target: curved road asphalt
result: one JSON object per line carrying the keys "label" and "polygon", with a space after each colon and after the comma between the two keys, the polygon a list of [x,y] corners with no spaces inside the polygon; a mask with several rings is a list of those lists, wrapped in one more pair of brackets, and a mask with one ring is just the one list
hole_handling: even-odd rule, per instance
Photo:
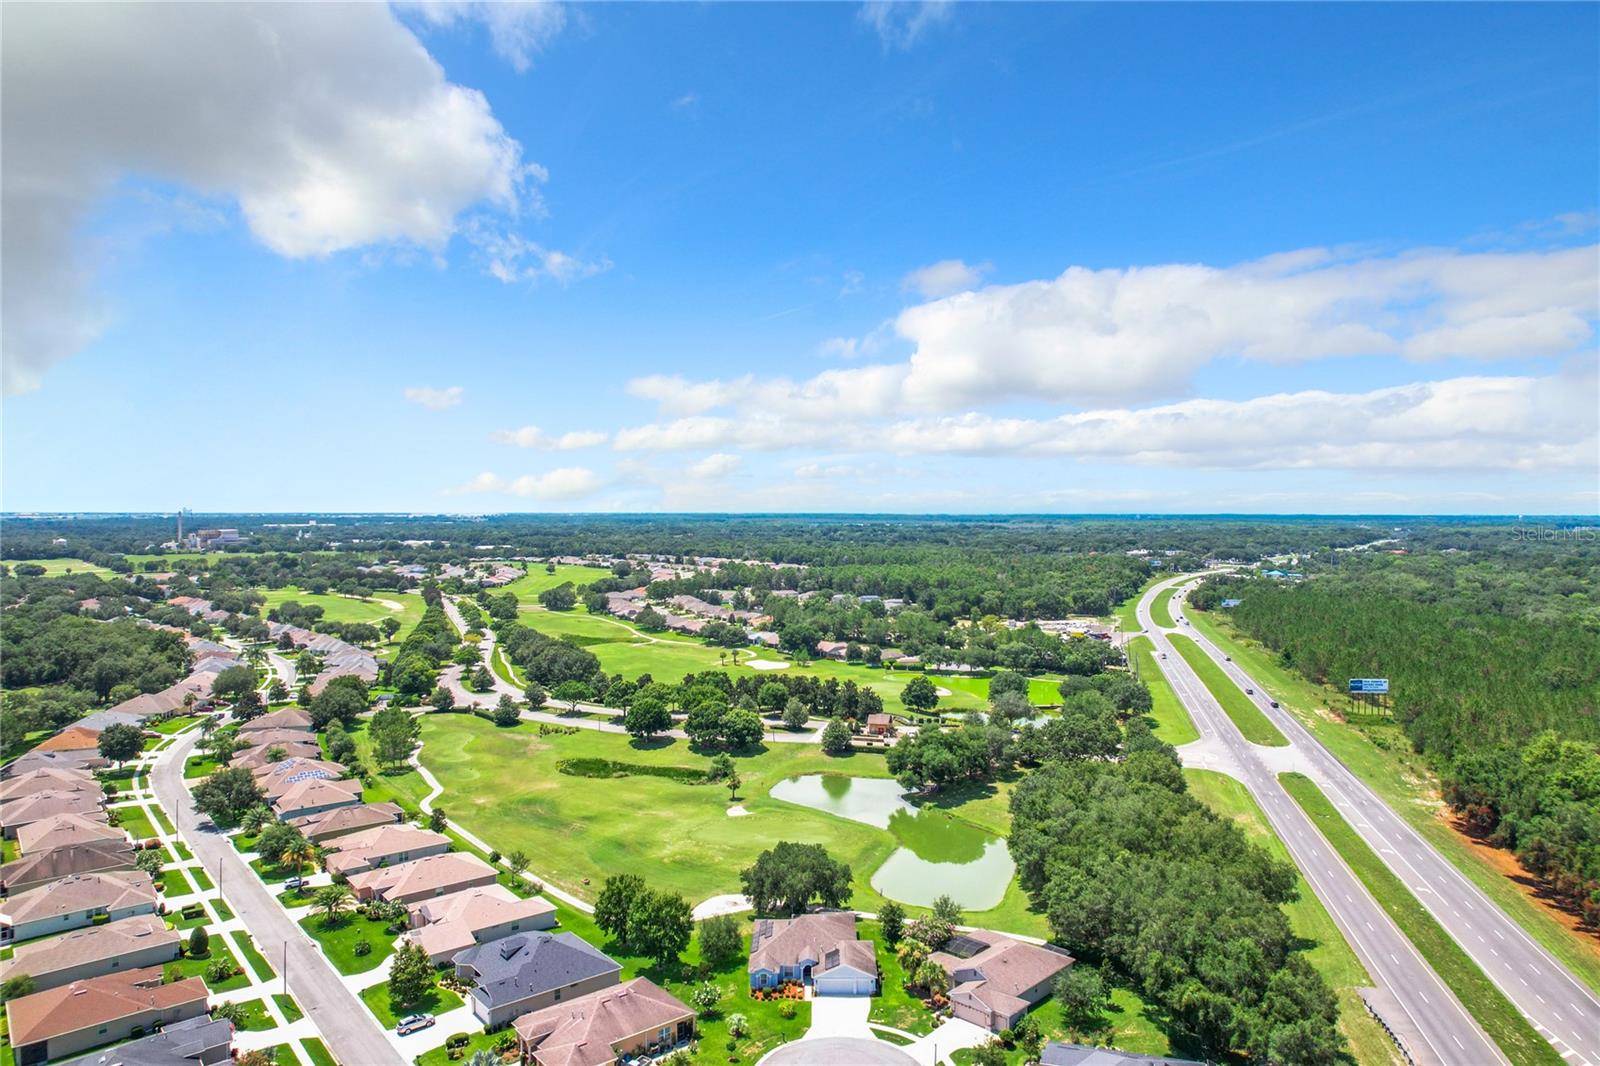
{"label": "curved road asphalt", "polygon": [[[1291,713],[1272,706],[1265,688],[1183,620],[1181,591],[1173,603],[1178,629],[1194,640],[1241,689],[1254,688],[1250,699],[1290,742],[1297,768],[1312,778],[1363,839],[1540,1033],[1571,1066],[1600,1066],[1600,1000],[1322,745]],[[1160,664],[1171,679],[1175,666],[1190,670],[1174,653]],[[1147,610],[1151,594],[1140,604],[1140,621],[1149,632],[1156,633]],[[1219,715],[1231,734],[1238,735],[1224,715]],[[1192,584],[1190,578],[1159,585]]]}
{"label": "curved road asphalt", "polygon": [[1276,779],[1276,759],[1265,758],[1263,750],[1245,740],[1205,686],[1150,617],[1150,606],[1158,592],[1184,579],[1176,579],[1153,587],[1138,603],[1137,618],[1155,646],[1157,664],[1194,721],[1204,743],[1223,750],[1232,766],[1227,771],[1240,780],[1259,804],[1318,898],[1322,901],[1372,977],[1400,1006],[1405,1018],[1385,1018],[1419,1066],[1502,1063],[1509,1062],[1353,874]]}
{"label": "curved road asphalt", "polygon": [[316,947],[256,877],[226,837],[196,815],[183,779],[183,766],[200,733],[193,729],[162,752],[151,770],[152,786],[161,805],[170,813],[183,840],[218,885],[232,910],[243,920],[263,955],[282,973],[287,959],[287,986],[317,1025],[336,1060],[354,1066],[404,1066],[404,1060],[393,1048],[370,1013],[344,983]]}

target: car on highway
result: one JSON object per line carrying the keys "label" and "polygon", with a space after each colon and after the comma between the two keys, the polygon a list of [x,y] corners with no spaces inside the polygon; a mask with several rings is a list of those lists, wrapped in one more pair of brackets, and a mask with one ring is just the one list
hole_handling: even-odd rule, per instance
{"label": "car on highway", "polygon": [[1167,658],[1167,654],[1165,653],[1161,653],[1160,658],[1164,660],[1165,659]]}
{"label": "car on highway", "polygon": [[436,1020],[433,1015],[415,1014],[400,1019],[396,1026],[396,1032],[400,1037],[424,1030],[435,1025]]}
{"label": "car on highway", "polygon": [[1254,695],[1254,689],[1247,687],[1245,691],[1247,695]]}
{"label": "car on highway", "polygon": [[1225,656],[1225,661],[1231,662],[1231,656]]}
{"label": "car on highway", "polygon": [[1269,701],[1270,707],[1277,709],[1280,707],[1279,701]]}

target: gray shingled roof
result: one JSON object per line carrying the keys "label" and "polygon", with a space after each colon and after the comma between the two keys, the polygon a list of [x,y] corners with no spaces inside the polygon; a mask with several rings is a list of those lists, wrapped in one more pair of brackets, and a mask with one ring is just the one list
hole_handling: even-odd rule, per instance
{"label": "gray shingled roof", "polygon": [[621,965],[571,932],[519,934],[495,940],[464,950],[453,960],[458,967],[470,966],[477,975],[478,984],[471,994],[491,1008],[510,1003],[607,973],[620,971]]}

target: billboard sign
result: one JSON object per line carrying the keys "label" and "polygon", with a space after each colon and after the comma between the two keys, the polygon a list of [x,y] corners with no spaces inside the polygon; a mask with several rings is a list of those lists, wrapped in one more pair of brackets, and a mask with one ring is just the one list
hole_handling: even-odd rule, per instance
{"label": "billboard sign", "polygon": [[1349,694],[1387,694],[1389,690],[1389,682],[1387,678],[1351,678],[1349,682]]}

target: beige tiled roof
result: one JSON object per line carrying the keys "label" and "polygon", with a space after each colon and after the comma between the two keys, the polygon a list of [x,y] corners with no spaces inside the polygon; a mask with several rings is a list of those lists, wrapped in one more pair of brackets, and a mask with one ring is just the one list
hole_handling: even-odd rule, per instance
{"label": "beige tiled roof", "polygon": [[203,979],[195,977],[161,985],[162,971],[160,967],[149,967],[79,981],[10,1001],[7,1006],[12,1047],[35,1043],[150,1010],[167,1010],[182,1005],[207,1002],[208,994]]}
{"label": "beige tiled roof", "polygon": [[485,875],[494,876],[494,869],[476,856],[458,852],[451,852],[369,871],[351,876],[348,881],[353,888],[371,891],[386,898],[432,893],[439,888],[455,885]]}
{"label": "beige tiled roof", "polygon": [[127,836],[124,830],[107,825],[105,812],[101,811],[97,817],[69,813],[52,816],[22,827],[17,832],[16,838],[21,852],[27,855],[89,840],[124,840]]}
{"label": "beige tiled roof", "polygon": [[971,975],[971,979],[962,981],[952,989],[952,996],[959,992],[970,995],[999,1013],[1010,1014],[1027,1005],[1018,995],[1070,966],[1074,960],[1069,955],[1017,940],[989,930],[975,930],[962,935],[989,946],[967,958],[960,958],[945,952],[936,952],[929,958],[950,973],[953,981],[964,975]]}
{"label": "beige tiled roof", "polygon": [[158,898],[150,875],[138,870],[120,870],[74,875],[9,897],[0,906],[0,911],[15,925],[94,908],[119,909],[147,902],[154,904]]}
{"label": "beige tiled roof", "polygon": [[78,929],[59,936],[23,944],[16,948],[12,959],[0,966],[0,981],[16,974],[27,974],[37,979],[43,979],[54,973],[92,962],[116,958],[157,945],[178,945],[184,936],[181,932],[167,928],[164,920],[154,913],[129,917],[103,925]]}
{"label": "beige tiled roof", "polygon": [[309,839],[326,839],[357,829],[362,829],[383,824],[393,824],[400,820],[403,812],[395,803],[385,802],[346,806],[311,815],[299,816],[289,820],[289,824],[301,829]]}
{"label": "beige tiled roof", "polygon": [[0,803],[41,792],[78,788],[91,788],[104,794],[93,772],[84,769],[47,767],[25,772],[0,783]]}
{"label": "beige tiled roof", "polygon": [[645,977],[639,978],[521,1016],[512,1023],[521,1041],[534,1046],[533,1059],[540,1066],[603,1066],[615,1060],[614,1046],[619,1042],[666,1027],[675,1029],[678,1022],[694,1018],[694,1011]]}
{"label": "beige tiled roof", "polygon": [[313,779],[295,782],[284,789],[272,799],[273,805],[282,810],[292,810],[344,801],[352,799],[359,801],[362,791],[361,782],[352,780],[337,780]]}
{"label": "beige tiled roof", "polygon": [[554,912],[554,905],[539,897],[521,899],[501,884],[489,884],[413,903],[409,909],[413,925],[421,924],[406,935],[433,958],[472,946],[479,930],[500,926],[526,918],[531,920]]}
{"label": "beige tiled roof", "polygon": [[748,969],[751,973],[761,970],[777,972],[784,966],[796,966],[805,958],[824,965],[829,951],[846,950],[851,952],[851,964],[869,973],[876,973],[876,961],[869,942],[865,959],[861,957],[858,949],[842,947],[847,943],[858,943],[854,914],[844,911],[830,911],[802,915],[792,919],[760,919],[755,923]]}
{"label": "beige tiled roof", "polygon": [[91,789],[45,791],[0,803],[0,826],[21,826],[60,814],[80,814],[94,819],[98,813],[103,816],[104,792],[97,788]]}
{"label": "beige tiled roof", "polygon": [[312,726],[312,719],[308,713],[297,708],[285,708],[278,711],[263,715],[241,725],[239,730],[241,734],[270,730],[284,729],[302,731],[309,731]]}

